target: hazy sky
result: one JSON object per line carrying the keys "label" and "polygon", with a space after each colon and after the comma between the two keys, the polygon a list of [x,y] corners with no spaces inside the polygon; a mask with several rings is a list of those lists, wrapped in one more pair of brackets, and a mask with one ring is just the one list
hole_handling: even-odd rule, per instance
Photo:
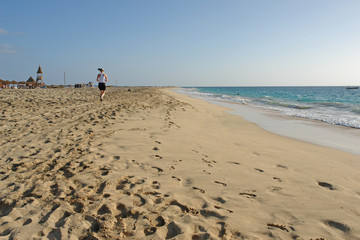
{"label": "hazy sky", "polygon": [[360,0],[175,0],[32,0],[0,0],[0,79],[22,81],[35,76],[39,63],[43,69],[45,84],[63,84],[65,70],[67,84],[95,82],[98,67],[103,67],[109,76],[110,84],[131,85],[219,86],[339,85],[360,85]]}

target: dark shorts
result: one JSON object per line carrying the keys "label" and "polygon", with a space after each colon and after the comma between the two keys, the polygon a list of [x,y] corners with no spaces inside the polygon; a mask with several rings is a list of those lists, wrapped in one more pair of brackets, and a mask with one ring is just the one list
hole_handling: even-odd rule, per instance
{"label": "dark shorts", "polygon": [[106,89],[106,84],[104,83],[99,83],[98,85],[99,89],[105,91]]}

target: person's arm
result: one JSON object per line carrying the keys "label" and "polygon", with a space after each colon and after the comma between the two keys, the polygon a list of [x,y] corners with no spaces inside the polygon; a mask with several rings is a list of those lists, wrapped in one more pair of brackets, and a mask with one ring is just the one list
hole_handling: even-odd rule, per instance
{"label": "person's arm", "polygon": [[99,75],[98,73],[96,81],[99,82],[100,73]]}
{"label": "person's arm", "polygon": [[108,77],[106,73],[105,75],[105,81],[107,82],[108,81]]}

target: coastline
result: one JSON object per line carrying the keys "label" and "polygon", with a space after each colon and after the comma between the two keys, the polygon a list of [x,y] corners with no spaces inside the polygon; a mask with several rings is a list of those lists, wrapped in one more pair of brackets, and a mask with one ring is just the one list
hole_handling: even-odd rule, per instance
{"label": "coastline", "polygon": [[357,225],[360,213],[357,209],[360,199],[360,158],[356,155],[287,138],[266,131],[238,116],[227,114],[228,109],[164,89],[152,88],[109,89],[103,105],[98,102],[98,89],[80,89],[46,90],[40,95],[30,91],[6,94],[0,91],[2,102],[2,132],[1,198],[0,232],[4,238],[71,239],[294,239],[359,239],[360,231]]}
{"label": "coastline", "polygon": [[249,121],[270,132],[286,137],[296,139],[302,141],[347,152],[353,154],[360,155],[360,150],[358,146],[360,145],[360,129],[353,128],[331,124],[315,120],[283,115],[277,112],[235,102],[215,99],[208,97],[204,97],[200,98],[179,90],[177,88],[176,92],[195,98],[202,99],[210,103],[228,108],[230,114],[241,116],[247,121]]}

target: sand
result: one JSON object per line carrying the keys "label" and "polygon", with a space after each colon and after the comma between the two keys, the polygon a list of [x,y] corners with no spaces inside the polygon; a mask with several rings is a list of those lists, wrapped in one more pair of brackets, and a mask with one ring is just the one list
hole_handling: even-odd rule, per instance
{"label": "sand", "polygon": [[228,114],[224,108],[159,88],[108,88],[104,102],[100,103],[97,89],[72,89],[0,90],[0,97],[0,137],[1,152],[0,179],[0,239],[307,239],[360,239],[360,156],[275,135],[245,121],[241,117]]}

